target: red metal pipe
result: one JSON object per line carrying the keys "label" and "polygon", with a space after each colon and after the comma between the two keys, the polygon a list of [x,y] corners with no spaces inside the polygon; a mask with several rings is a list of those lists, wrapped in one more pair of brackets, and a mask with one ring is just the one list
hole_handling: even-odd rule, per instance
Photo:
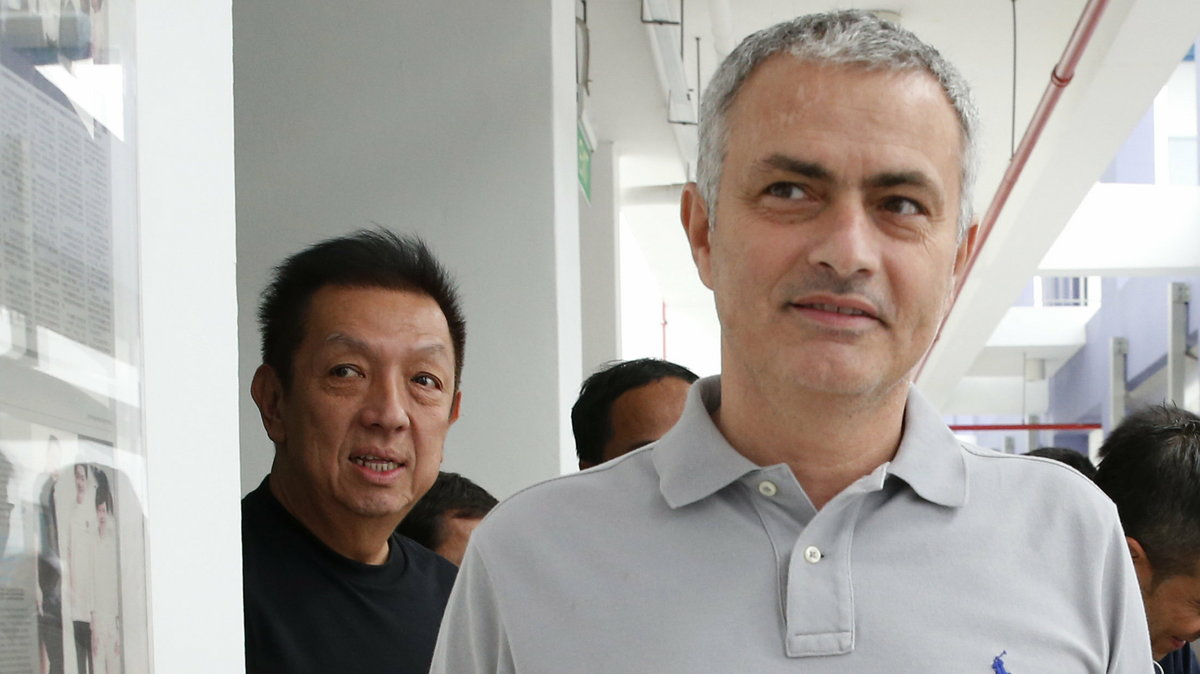
{"label": "red metal pipe", "polygon": [[952,431],[993,431],[1016,430],[1063,430],[1086,431],[1101,429],[1101,424],[974,424],[950,425]]}
{"label": "red metal pipe", "polygon": [[[1108,4],[1108,0],[1089,0],[1083,11],[1058,63],[1052,71],[1049,82],[1018,147],[979,226],[974,248],[966,262],[964,271],[955,289],[950,310],[956,305],[959,295],[979,256],[994,226],[1061,96],[1063,90],[1071,81],[1086,49]],[[916,368],[918,373],[922,370],[933,348],[940,339],[940,331]]]}
{"label": "red metal pipe", "polygon": [[966,263],[966,267],[955,294],[955,299],[975,263],[1030,156],[1061,97],[1063,90],[1073,79],[1076,69],[1105,10],[1108,0],[1089,0],[1069,40],[1062,56],[1050,75],[1050,81],[1017,149],[980,224],[975,247]]}

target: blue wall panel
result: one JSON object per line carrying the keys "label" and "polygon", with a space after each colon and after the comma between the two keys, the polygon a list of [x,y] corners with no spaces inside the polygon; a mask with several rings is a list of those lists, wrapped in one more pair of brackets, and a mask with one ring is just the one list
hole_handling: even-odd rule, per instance
{"label": "blue wall panel", "polygon": [[1050,418],[1057,423],[1103,423],[1107,414],[1105,408],[1109,386],[1109,341],[1111,337],[1124,337],[1130,341],[1126,377],[1132,388],[1165,365],[1168,298],[1168,287],[1173,282],[1185,282],[1191,286],[1193,299],[1189,307],[1189,345],[1196,346],[1200,326],[1200,276],[1192,277],[1141,277],[1125,279],[1104,279],[1102,287],[1102,306],[1086,327],[1087,344],[1050,379]]}

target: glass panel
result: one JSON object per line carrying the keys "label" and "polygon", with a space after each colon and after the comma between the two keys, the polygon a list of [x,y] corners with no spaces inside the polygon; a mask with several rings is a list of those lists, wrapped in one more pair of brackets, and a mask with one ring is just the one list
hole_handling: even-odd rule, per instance
{"label": "glass panel", "polygon": [[149,671],[145,566],[145,477],[142,426],[133,104],[133,8],[130,0],[0,0],[0,496],[0,662],[0,672],[142,672]]}

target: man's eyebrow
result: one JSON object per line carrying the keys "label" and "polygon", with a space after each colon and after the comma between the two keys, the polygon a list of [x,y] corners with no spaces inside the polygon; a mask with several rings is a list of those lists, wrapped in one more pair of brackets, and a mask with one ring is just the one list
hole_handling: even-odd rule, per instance
{"label": "man's eyebrow", "polygon": [[448,345],[440,341],[436,342],[432,342],[418,347],[414,351],[423,355],[434,355],[451,354],[451,350]]}
{"label": "man's eyebrow", "polygon": [[764,172],[772,170],[781,170],[800,175],[816,180],[829,180],[833,177],[828,169],[816,162],[806,161],[785,155],[777,153],[756,162],[756,169]]}
{"label": "man's eyebrow", "polygon": [[332,333],[326,338],[325,343],[331,343],[342,344],[356,350],[368,352],[373,350],[369,344],[357,338],[341,333]]}
{"label": "man's eyebrow", "polygon": [[[760,171],[781,170],[800,175],[816,180],[828,181],[833,179],[832,173],[820,163],[802,160],[782,154],[777,153],[755,163]],[[886,188],[900,186],[912,186],[924,188],[935,188],[935,183],[922,171],[889,171],[871,177],[865,182],[868,188]]]}
{"label": "man's eyebrow", "polygon": [[887,172],[872,176],[866,181],[866,186],[870,188],[885,188],[901,186],[911,186],[925,188],[935,188],[934,182],[925,174],[919,171],[898,171],[896,172]]}
{"label": "man's eyebrow", "polygon": [[[324,340],[328,344],[341,344],[358,351],[369,353],[375,350],[369,343],[355,337],[341,333],[332,333]],[[438,355],[451,353],[449,346],[440,341],[419,345],[413,351],[422,355]]]}

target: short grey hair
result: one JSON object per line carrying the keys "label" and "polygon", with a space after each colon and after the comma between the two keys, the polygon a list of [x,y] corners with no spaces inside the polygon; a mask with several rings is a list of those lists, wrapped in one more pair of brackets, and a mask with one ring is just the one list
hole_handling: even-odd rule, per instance
{"label": "short grey hair", "polygon": [[960,238],[973,219],[972,193],[977,167],[977,143],[978,113],[967,82],[958,71],[933,48],[905,29],[859,9],[803,16],[768,28],[749,36],[723,60],[712,78],[704,95],[700,113],[697,177],[698,189],[708,211],[711,225],[716,223],[717,196],[728,136],[727,115],[745,81],[760,64],[775,54],[786,53],[803,61],[825,64],[855,66],[870,70],[893,71],[924,71],[933,76],[942,88],[958,117],[962,139],[960,194],[958,228]]}

